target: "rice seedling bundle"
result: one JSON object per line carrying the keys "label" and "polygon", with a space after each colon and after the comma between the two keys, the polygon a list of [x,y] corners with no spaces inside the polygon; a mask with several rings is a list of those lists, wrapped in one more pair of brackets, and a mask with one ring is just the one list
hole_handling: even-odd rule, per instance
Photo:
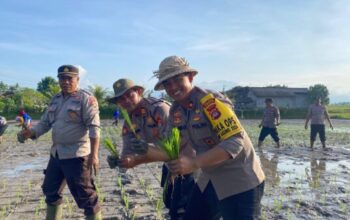
{"label": "rice seedling bundle", "polygon": [[114,145],[112,140],[110,140],[112,139],[108,137],[106,138],[105,138],[103,143],[105,144],[103,145],[110,153],[110,154],[116,158],[119,158],[119,152],[116,146],[117,145]]}

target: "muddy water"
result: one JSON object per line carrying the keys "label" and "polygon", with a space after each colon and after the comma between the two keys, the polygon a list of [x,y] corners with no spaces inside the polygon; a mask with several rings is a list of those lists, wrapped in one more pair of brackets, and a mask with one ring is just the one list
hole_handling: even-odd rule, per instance
{"label": "muddy water", "polygon": [[10,164],[4,164],[4,165],[0,167],[0,178],[5,178],[3,177],[10,178],[14,178],[19,176],[23,174],[24,173],[29,172],[29,173],[38,171],[39,170],[43,170],[45,165],[46,165],[47,158],[37,157],[39,158],[34,158],[33,160],[25,162],[21,162],[17,164],[14,166]]}
{"label": "muddy water", "polygon": [[296,149],[290,148],[285,149],[280,149],[258,150],[259,157],[266,175],[266,186],[264,198],[262,202],[263,206],[263,217],[267,219],[348,219],[350,207],[350,151],[339,149],[327,150],[317,149],[312,151],[307,148]]}

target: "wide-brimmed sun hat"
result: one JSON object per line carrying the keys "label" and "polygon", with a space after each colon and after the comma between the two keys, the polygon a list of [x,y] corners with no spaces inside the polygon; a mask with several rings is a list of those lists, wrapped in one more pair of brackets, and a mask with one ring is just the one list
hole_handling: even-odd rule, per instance
{"label": "wide-brimmed sun hat", "polygon": [[115,94],[114,97],[108,99],[108,102],[115,104],[116,104],[117,99],[122,96],[125,92],[132,88],[139,88],[143,91],[142,92],[144,91],[144,87],[137,85],[131,80],[129,79],[123,78],[118,80],[113,84],[114,94]]}
{"label": "wide-brimmed sun hat", "polygon": [[154,88],[156,90],[163,90],[164,88],[162,83],[166,80],[180,74],[185,73],[193,73],[195,76],[198,72],[197,70],[190,67],[188,61],[184,58],[177,56],[170,56],[166,58],[160,63],[158,70],[153,72],[156,77],[158,78],[158,82],[156,84]]}

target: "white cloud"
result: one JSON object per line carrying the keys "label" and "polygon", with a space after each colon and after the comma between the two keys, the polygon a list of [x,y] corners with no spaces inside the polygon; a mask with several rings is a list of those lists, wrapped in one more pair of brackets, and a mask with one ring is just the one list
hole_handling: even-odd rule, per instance
{"label": "white cloud", "polygon": [[186,49],[185,47],[186,50],[195,51],[219,52],[225,52],[234,50],[243,46],[253,41],[255,37],[251,36],[246,35],[248,36],[231,36],[224,38],[226,37],[218,36],[213,36],[201,39],[191,43]]}

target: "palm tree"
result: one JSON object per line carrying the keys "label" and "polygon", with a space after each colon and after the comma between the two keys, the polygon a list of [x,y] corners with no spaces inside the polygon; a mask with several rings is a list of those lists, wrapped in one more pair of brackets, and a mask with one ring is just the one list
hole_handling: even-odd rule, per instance
{"label": "palm tree", "polygon": [[90,86],[88,87],[88,91],[90,91],[94,96],[97,100],[100,107],[101,106],[106,104],[105,100],[108,93],[108,90],[103,88],[104,87],[97,85],[93,85],[95,86]]}

